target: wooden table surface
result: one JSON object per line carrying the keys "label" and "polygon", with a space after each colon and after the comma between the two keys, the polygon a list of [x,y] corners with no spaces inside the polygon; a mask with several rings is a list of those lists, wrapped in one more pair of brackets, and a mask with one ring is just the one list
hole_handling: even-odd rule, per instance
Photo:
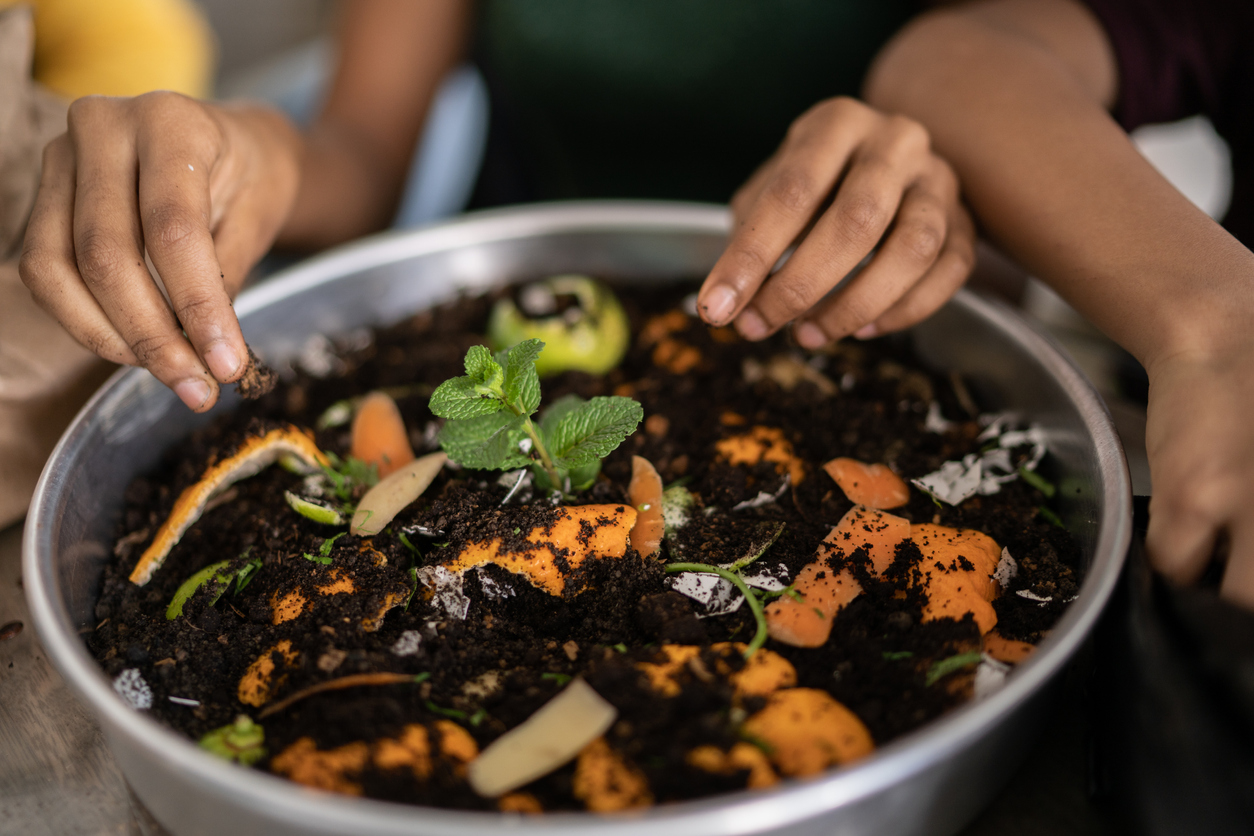
{"label": "wooden table surface", "polygon": [[[44,656],[32,626],[20,582],[21,525],[0,531],[0,625],[19,620],[25,625],[17,636],[0,642],[0,836],[161,836],[165,833],[131,793],[100,732]],[[1073,670],[1043,735],[1007,787],[962,836],[1103,836],[1111,831],[1085,795],[1085,715],[1081,677]]]}

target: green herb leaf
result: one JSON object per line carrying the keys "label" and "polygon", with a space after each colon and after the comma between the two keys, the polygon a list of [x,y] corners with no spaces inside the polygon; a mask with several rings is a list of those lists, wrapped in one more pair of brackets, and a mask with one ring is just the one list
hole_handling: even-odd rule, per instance
{"label": "green herb leaf", "polygon": [[580,396],[572,393],[564,396],[550,404],[541,414],[539,424],[541,432],[547,437],[552,437],[556,427],[565,416],[572,412],[587,401]]}
{"label": "green herb leaf", "polygon": [[896,661],[913,658],[913,653],[909,651],[896,651],[894,652],[883,652],[881,657],[885,660],[892,661]]}
{"label": "green herb leaf", "polygon": [[493,414],[505,409],[505,403],[497,397],[480,391],[480,386],[467,377],[459,377],[443,382],[433,393],[429,401],[429,409],[435,415],[449,419],[462,420]]}
{"label": "green herb leaf", "polygon": [[213,585],[210,592],[213,599],[210,603],[214,603],[231,583],[231,576],[221,572],[232,562],[228,560],[209,565],[195,573],[179,586],[166,610],[166,620],[173,620],[182,615],[184,605],[202,586]]}
{"label": "green herb leaf", "polygon": [[931,686],[941,679],[965,667],[980,663],[982,655],[979,651],[972,651],[943,659],[933,664],[926,675],[924,685]]}
{"label": "green herb leaf", "polygon": [[540,679],[545,680],[549,680],[554,682],[557,687],[562,688],[571,681],[573,677],[568,674],[553,672],[541,673]]}
{"label": "green herb leaf", "polygon": [[504,353],[505,364],[504,387],[505,400],[514,411],[521,415],[531,415],[538,409],[541,398],[539,379],[535,366],[536,361],[545,344],[540,340],[532,338],[522,341]]}
{"label": "green herb leaf", "polygon": [[469,349],[464,360],[464,366],[467,376],[472,384],[490,389],[499,388],[504,378],[502,367],[487,347],[477,344]]}
{"label": "green herb leaf", "polygon": [[598,396],[565,415],[557,424],[548,438],[551,453],[561,467],[571,468],[602,458],[612,451],[636,429],[643,416],[643,407],[636,401],[626,397]]}
{"label": "green herb leaf", "polygon": [[425,671],[417,674],[413,677],[413,683],[417,684],[429,680],[431,677],[431,673]]}
{"label": "green herb leaf", "polygon": [[[258,558],[254,558],[239,569],[236,575],[236,584],[233,594],[238,595],[251,581],[255,575],[262,567],[263,561]],[[240,557],[246,556],[251,550],[250,546]]]}
{"label": "green herb leaf", "polygon": [[486,709],[480,708],[471,715],[470,716],[467,721],[472,727],[478,727],[488,716]]}
{"label": "green herb leaf", "polygon": [[511,469],[531,464],[532,459],[518,446],[526,437],[523,427],[524,418],[506,411],[480,417],[446,422],[438,437],[442,447],[452,459],[465,467],[477,469]]}
{"label": "green herb leaf", "polygon": [[333,563],[333,559],[328,556],[316,556],[305,552],[302,556],[306,559],[319,564],[326,565]]}
{"label": "green herb leaf", "polygon": [[401,543],[417,558],[421,558],[421,552],[412,543],[404,532],[398,532],[397,536]]}
{"label": "green herb leaf", "polygon": [[335,541],[348,532],[342,532],[329,538],[324,539],[319,548],[319,554],[324,557],[329,556],[333,548]]}

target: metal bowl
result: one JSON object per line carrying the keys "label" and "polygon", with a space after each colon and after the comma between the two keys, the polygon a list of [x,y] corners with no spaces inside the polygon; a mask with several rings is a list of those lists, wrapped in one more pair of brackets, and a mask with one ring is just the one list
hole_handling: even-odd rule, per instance
{"label": "metal bowl", "polygon": [[[120,371],[92,398],[63,437],[43,473],[26,524],[23,572],[36,629],[51,660],[99,722],[132,788],[160,822],[174,834],[371,834],[470,836],[498,831],[679,836],[774,833],[947,834],[965,824],[998,791],[1024,754],[1042,718],[1058,674],[1092,628],[1119,574],[1131,532],[1131,492],[1122,451],[1104,405],[1078,370],[1050,342],[1007,308],[961,291],[941,312],[912,331],[919,350],[934,365],[960,371],[988,403],[1021,411],[1046,429],[1052,454],[1051,476],[1064,486],[1059,513],[1082,544],[1086,574],[1079,596],[1035,654],[1011,675],[1003,688],[883,747],[856,765],[774,788],[654,808],[631,816],[603,817],[572,813],[530,817],[430,809],[317,793],[276,777],[226,764],[121,701],[78,635],[93,624],[93,609],[126,485],[210,416],[194,416],[151,376],[141,370]],[[240,297],[236,306],[247,340],[273,363],[293,357],[311,333],[337,334],[369,324],[386,324],[465,291],[561,272],[582,272],[646,286],[704,274],[719,256],[729,228],[729,215],[720,207],[658,203],[576,203],[491,211],[411,233],[384,235],[313,258]]]}

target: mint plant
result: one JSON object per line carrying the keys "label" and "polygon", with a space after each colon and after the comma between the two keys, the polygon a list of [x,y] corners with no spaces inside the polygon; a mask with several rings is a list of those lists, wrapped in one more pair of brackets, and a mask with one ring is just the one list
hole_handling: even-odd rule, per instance
{"label": "mint plant", "polygon": [[445,381],[433,392],[428,406],[433,414],[447,419],[438,439],[451,459],[464,467],[489,470],[507,470],[531,466],[540,488],[567,491],[588,487],[600,471],[601,461],[638,427],[644,411],[637,401],[624,397],[595,397],[588,401],[571,394],[554,402],[533,422],[542,398],[535,363],[545,345],[539,339],[529,339],[494,355],[484,346],[472,346],[464,357],[466,375]]}

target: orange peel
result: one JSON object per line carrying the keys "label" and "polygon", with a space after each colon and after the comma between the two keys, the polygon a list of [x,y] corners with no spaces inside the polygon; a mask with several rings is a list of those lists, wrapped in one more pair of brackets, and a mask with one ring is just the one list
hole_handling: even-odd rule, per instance
{"label": "orange peel", "polygon": [[755,425],[746,433],[726,437],[717,441],[715,445],[718,457],[733,465],[745,464],[753,466],[763,461],[775,463],[778,474],[786,472],[791,476],[793,484],[799,484],[805,477],[805,463],[794,454],[792,444],[785,438],[782,429],[760,425]]}
{"label": "orange peel", "polygon": [[896,546],[910,535],[911,523],[903,518],[859,505],[852,508],[830,532],[819,547],[815,560],[803,567],[791,584],[803,600],[785,596],[778,598],[764,608],[769,634],[774,640],[800,647],[819,647],[827,642],[835,615],[861,593],[863,589],[851,570],[833,571],[825,559],[827,549],[834,545],[848,554],[859,548],[865,548],[871,563],[870,571],[877,575],[887,569],[894,559]]}
{"label": "orange peel", "polygon": [[653,800],[647,780],[640,770],[627,763],[618,752],[611,748],[603,737],[598,737],[585,747],[578,756],[572,783],[573,794],[585,803],[586,808],[593,812],[603,813],[652,806]]}
{"label": "orange peel", "polygon": [[877,463],[869,464],[852,458],[840,457],[825,463],[823,468],[843,491],[848,499],[856,504],[876,509],[885,510],[906,505],[910,500],[909,488],[905,481],[884,464]]}
{"label": "orange peel", "polygon": [[231,456],[211,464],[197,482],[185,489],[176,501],[170,514],[162,525],[130,574],[129,580],[138,586],[146,585],[184,534],[202,515],[208,502],[233,484],[256,474],[285,455],[295,456],[312,468],[329,465],[328,457],[316,446],[311,432],[289,425],[247,439]]}
{"label": "orange peel", "polygon": [[511,572],[525,576],[532,585],[556,596],[561,596],[565,590],[567,579],[559,565],[559,556],[573,571],[592,555],[617,558],[624,556],[629,544],[629,534],[638,519],[636,510],[625,505],[603,504],[565,507],[559,509],[556,521],[546,528],[538,527],[529,533],[526,539],[537,547],[523,551],[507,551],[500,538],[465,544],[458,556],[445,565],[450,572],[460,572],[487,563],[493,563]]}
{"label": "orange peel", "polygon": [[874,743],[868,730],[855,714],[824,691],[810,688],[795,688],[778,691],[769,697],[766,706],[746,720],[743,727],[746,734],[770,746],[770,759],[782,774],[789,776],[813,775],[834,765],[844,764],[866,756],[874,750]]}

